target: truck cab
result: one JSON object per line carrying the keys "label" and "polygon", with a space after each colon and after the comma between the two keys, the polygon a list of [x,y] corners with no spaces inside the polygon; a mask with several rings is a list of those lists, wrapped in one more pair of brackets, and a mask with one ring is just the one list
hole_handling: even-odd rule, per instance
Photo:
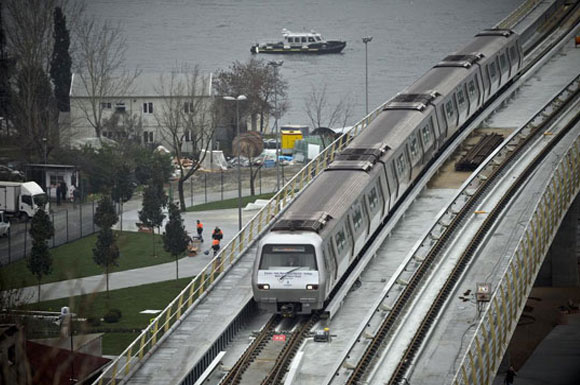
{"label": "truck cab", "polygon": [[35,182],[10,182],[0,181],[0,208],[5,214],[13,216],[19,216],[23,218],[32,218],[40,208],[44,208],[48,213],[49,207],[47,196],[43,189]]}

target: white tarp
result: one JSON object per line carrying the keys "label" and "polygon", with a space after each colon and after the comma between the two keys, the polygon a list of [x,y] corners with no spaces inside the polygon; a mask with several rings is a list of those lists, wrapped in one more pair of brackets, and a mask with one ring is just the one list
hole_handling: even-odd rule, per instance
{"label": "white tarp", "polygon": [[310,144],[309,142],[308,147],[308,158],[309,160],[313,159],[319,154],[320,150],[320,146],[316,144]]}
{"label": "white tarp", "polygon": [[[201,169],[210,171],[225,170],[227,169],[227,163],[224,156],[222,151],[218,151],[216,150],[212,151],[208,151],[202,150],[202,152],[200,155],[200,159],[203,158],[203,160],[201,163]],[[205,157],[203,156],[205,152]]]}

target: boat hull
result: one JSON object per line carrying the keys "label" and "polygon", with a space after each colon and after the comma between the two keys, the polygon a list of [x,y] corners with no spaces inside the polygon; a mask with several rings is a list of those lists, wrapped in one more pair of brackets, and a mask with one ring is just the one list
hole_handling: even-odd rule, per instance
{"label": "boat hull", "polygon": [[283,42],[271,44],[257,44],[251,47],[251,53],[257,54],[258,53],[285,54],[324,54],[339,53],[346,47],[346,42],[342,41],[328,41],[324,43],[313,43],[306,46],[299,47],[297,46],[294,47],[284,46]]}

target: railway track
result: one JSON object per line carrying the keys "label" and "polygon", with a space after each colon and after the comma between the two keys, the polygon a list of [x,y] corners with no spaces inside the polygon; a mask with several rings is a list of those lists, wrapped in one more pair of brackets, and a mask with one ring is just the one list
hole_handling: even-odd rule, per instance
{"label": "railway track", "polygon": [[[297,317],[291,330],[281,330],[289,320],[276,315],[272,316],[240,358],[221,381],[219,385],[229,385],[250,384],[273,385],[281,383],[293,358],[312,327],[320,319],[316,314],[308,317]],[[245,379],[244,374],[251,378]],[[256,378],[263,376],[260,380]],[[274,338],[275,334],[279,338]]]}
{"label": "railway track", "polygon": [[[557,115],[567,107],[580,93],[580,77],[571,82],[576,88],[571,92],[567,92],[566,99],[560,99],[561,95],[555,98],[539,115],[544,117],[543,123],[536,125],[530,124],[530,131],[517,138],[518,142],[501,162],[495,164],[490,174],[486,175],[476,191],[472,193],[469,199],[446,227],[445,231],[440,235],[420,266],[410,279],[387,315],[384,319],[346,383],[354,385],[361,383],[370,368],[377,358],[389,334],[401,316],[405,313],[410,302],[430,268],[452,238],[454,231],[459,228],[467,216],[471,214],[480,200],[492,187],[506,168],[515,161],[537,135],[541,134],[543,129],[553,121]],[[405,374],[412,362],[424,339],[455,284],[469,262],[475,251],[481,243],[497,218],[501,215],[502,210],[541,161],[568,130],[578,121],[580,115],[576,114],[572,122],[559,132],[525,170],[509,189],[507,193],[490,213],[481,227],[464,252],[420,325],[391,378],[388,384],[396,384],[403,383]]]}

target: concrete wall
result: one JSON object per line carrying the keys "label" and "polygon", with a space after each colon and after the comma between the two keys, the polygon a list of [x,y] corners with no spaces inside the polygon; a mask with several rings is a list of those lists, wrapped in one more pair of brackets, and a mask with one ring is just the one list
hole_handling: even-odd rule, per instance
{"label": "concrete wall", "polygon": [[575,201],[571,206],[566,216],[561,224],[535,282],[535,286],[572,287],[576,287],[580,286],[579,268],[579,249],[580,243],[579,239],[580,233],[579,225],[580,219],[580,197],[577,197]]}

